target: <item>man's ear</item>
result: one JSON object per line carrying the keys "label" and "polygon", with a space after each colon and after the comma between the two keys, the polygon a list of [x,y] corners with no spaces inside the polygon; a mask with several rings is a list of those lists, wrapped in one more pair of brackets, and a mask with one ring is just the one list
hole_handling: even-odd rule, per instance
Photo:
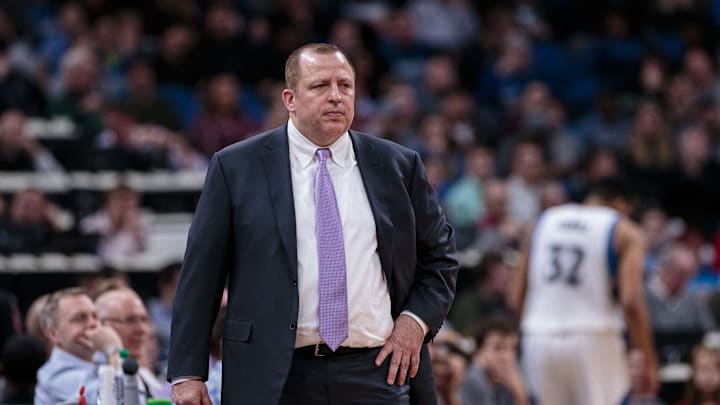
{"label": "man's ear", "polygon": [[58,334],[57,329],[55,326],[50,326],[45,330],[45,334],[49,341],[54,344],[57,342],[57,338]]}
{"label": "man's ear", "polygon": [[295,106],[294,101],[295,103],[294,97],[295,99],[294,91],[289,89],[284,89],[282,93],[282,98],[285,106],[287,110],[291,113],[295,111]]}

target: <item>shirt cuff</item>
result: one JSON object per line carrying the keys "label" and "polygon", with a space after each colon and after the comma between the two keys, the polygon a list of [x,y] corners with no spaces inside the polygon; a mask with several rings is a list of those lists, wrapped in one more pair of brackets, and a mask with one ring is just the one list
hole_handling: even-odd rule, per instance
{"label": "shirt cuff", "polygon": [[408,310],[405,310],[401,312],[401,316],[402,315],[404,314],[410,316],[412,318],[419,324],[423,331],[424,335],[428,335],[427,334],[429,330],[429,326],[418,316],[412,312]]}
{"label": "shirt cuff", "polygon": [[176,377],[171,380],[171,385],[175,385],[184,382],[192,380],[202,380],[202,378],[201,377],[193,376],[183,376],[181,377]]}

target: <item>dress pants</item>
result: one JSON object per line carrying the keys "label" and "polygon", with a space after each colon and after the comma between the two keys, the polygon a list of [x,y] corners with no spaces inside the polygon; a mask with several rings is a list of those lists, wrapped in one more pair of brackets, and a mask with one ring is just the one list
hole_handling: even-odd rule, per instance
{"label": "dress pants", "polygon": [[285,385],[280,403],[282,405],[312,405],[316,404],[329,405],[410,405],[410,389],[409,378],[403,386],[390,385],[386,382],[391,356],[387,357],[381,366],[377,367],[373,364],[381,348],[375,348],[346,354],[317,357],[310,351],[295,351],[290,371]]}

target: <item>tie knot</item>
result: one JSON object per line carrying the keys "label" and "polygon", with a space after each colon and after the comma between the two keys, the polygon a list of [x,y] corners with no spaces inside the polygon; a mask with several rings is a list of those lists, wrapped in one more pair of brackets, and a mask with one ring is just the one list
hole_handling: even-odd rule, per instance
{"label": "tie knot", "polygon": [[319,148],[321,149],[317,149],[316,154],[320,162],[326,162],[329,157],[331,156],[331,152],[330,149],[326,148]]}

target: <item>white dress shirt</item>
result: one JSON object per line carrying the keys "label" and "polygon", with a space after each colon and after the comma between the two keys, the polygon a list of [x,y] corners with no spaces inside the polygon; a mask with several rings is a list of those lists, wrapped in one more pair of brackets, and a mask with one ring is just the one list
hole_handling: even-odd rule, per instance
{"label": "white dress shirt", "polygon": [[[370,347],[381,346],[392,331],[393,326],[390,297],[377,252],[377,238],[374,217],[366,194],[349,134],[347,132],[330,146],[331,156],[327,164],[335,192],[343,231],[347,279],[349,335],[342,345],[352,347]],[[290,162],[296,223],[298,268],[299,310],[295,347],[300,347],[319,343],[318,322],[319,293],[318,288],[318,264],[315,213],[314,186],[317,167],[316,150],[320,148],[300,133],[289,119],[288,128]]]}

